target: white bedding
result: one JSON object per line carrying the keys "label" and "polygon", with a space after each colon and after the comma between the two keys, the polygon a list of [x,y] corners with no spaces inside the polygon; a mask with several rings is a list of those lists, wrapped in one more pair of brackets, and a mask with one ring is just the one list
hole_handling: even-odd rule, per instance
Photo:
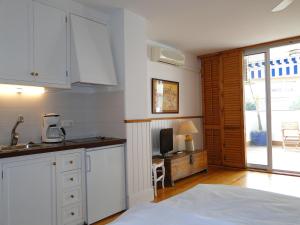
{"label": "white bedding", "polygon": [[118,219],[111,225],[300,225],[300,198],[292,197],[268,192],[231,186],[217,185],[198,185],[188,191],[159,203],[149,203],[137,206],[129,210]]}

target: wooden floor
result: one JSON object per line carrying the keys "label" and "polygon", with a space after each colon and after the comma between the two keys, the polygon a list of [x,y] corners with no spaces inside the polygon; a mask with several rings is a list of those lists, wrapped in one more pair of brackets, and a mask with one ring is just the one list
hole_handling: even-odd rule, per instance
{"label": "wooden floor", "polygon": [[[239,170],[219,168],[215,167],[210,167],[207,173],[201,173],[180,181],[176,182],[175,187],[168,187],[164,189],[158,189],[158,195],[154,201],[158,202],[183,192],[199,184],[221,184],[238,186],[251,188],[268,191],[300,197],[300,177],[290,176],[258,172]],[[110,223],[115,219],[121,214],[118,214],[97,223],[94,225],[104,225]]]}

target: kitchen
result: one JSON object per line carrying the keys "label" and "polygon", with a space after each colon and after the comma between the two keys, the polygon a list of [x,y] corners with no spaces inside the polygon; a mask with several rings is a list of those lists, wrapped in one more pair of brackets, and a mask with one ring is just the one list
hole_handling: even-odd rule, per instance
{"label": "kitchen", "polygon": [[[131,126],[123,122],[127,119],[146,118],[145,96],[147,96],[145,20],[132,13],[122,9],[94,9],[72,0],[59,1],[55,0],[5,0],[0,2],[0,106],[0,168],[2,172],[0,182],[0,225],[81,224],[90,224],[129,207],[139,202],[153,199],[150,171],[151,154],[150,139],[143,143],[148,154],[137,163],[130,160],[134,153],[129,145],[133,139],[128,132]],[[146,179],[144,187],[130,182],[136,179],[131,171],[137,169],[139,162],[150,166],[143,169]],[[65,128],[65,135],[59,128]],[[136,35],[131,35],[134,27]],[[149,129],[148,125],[141,129]],[[131,141],[125,142],[129,136]],[[141,95],[135,95],[142,90]]]}

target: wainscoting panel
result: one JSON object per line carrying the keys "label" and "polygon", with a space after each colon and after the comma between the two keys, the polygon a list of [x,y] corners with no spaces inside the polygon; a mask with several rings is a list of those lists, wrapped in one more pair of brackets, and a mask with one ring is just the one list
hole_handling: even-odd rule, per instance
{"label": "wainscoting panel", "polygon": [[160,130],[166,128],[173,128],[173,132],[174,134],[173,138],[174,144],[173,142],[174,150],[184,150],[185,148],[185,144],[184,139],[186,138],[182,135],[177,135],[178,128],[180,123],[187,120],[192,120],[199,132],[198,134],[193,135],[194,142],[195,148],[202,148],[202,119],[200,118],[193,118],[191,119],[187,119],[157,120],[153,120],[151,123],[152,148],[153,154],[159,154],[160,138],[159,139]]}
{"label": "wainscoting panel", "polygon": [[152,148],[151,141],[150,122],[142,122],[138,123],[126,123],[127,143],[126,157],[127,181],[127,193],[128,207],[131,207],[136,204],[142,202],[149,201],[153,201],[152,175],[151,167],[152,163]]}

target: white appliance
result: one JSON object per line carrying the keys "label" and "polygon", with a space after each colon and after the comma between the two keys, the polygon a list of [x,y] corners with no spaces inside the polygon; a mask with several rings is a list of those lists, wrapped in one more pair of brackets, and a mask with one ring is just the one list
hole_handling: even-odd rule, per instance
{"label": "white appliance", "polygon": [[72,82],[78,85],[83,84],[83,85],[92,84],[117,85],[117,79],[114,66],[108,29],[106,25],[75,15],[71,15],[71,64]]}
{"label": "white appliance", "polygon": [[125,166],[124,145],[116,145],[114,146],[98,147],[96,148],[86,149],[86,163],[87,207],[87,216],[88,224],[92,224],[104,218],[124,210],[126,209],[125,177]]}
{"label": "white appliance", "polygon": [[183,66],[185,63],[185,55],[180,52],[179,51],[167,48],[157,47],[155,46],[151,48],[151,60],[157,62],[162,62],[178,66]]}
{"label": "white appliance", "polygon": [[42,117],[42,142],[49,143],[57,143],[62,142],[65,138],[66,133],[65,132],[64,128],[61,125],[60,119],[60,115],[54,113],[50,113],[48,114],[44,114]]}

